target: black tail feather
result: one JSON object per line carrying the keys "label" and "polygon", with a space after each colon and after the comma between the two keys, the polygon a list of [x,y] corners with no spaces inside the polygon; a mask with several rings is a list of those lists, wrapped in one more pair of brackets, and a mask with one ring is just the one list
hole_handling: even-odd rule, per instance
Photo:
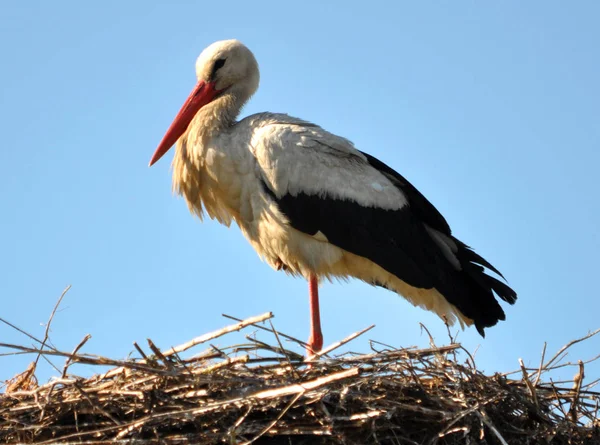
{"label": "black tail feather", "polygon": [[470,247],[453,237],[458,247],[456,254],[462,268],[461,274],[463,277],[464,289],[469,295],[469,305],[465,309],[458,307],[466,316],[472,319],[478,332],[484,337],[484,328],[494,326],[497,322],[506,318],[505,314],[494,294],[507,303],[514,304],[518,298],[516,292],[506,284],[498,279],[487,274],[485,268],[504,278],[500,272],[486,260],[476,253]]}
{"label": "black tail feather", "polygon": [[488,281],[490,286],[499,297],[510,304],[514,304],[517,300],[517,296],[515,291],[507,285],[499,280],[491,276],[484,274],[484,280]]}
{"label": "black tail feather", "polygon": [[504,277],[501,272],[492,265],[489,262],[479,255],[468,246],[455,238],[453,238],[458,245],[458,246],[463,248],[462,252],[463,258],[473,263],[479,264],[485,267],[494,272],[498,275],[504,279]]}

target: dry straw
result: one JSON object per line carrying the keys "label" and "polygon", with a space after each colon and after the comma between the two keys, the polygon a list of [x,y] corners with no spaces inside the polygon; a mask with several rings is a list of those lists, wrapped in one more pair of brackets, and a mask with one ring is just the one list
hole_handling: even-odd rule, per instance
{"label": "dry straw", "polygon": [[[458,344],[420,349],[396,349],[372,343],[372,353],[332,355],[336,349],[369,329],[357,333],[327,348],[317,357],[307,358],[283,346],[304,343],[274,329],[271,323],[272,313],[237,321],[221,330],[203,335],[177,347],[161,351],[150,339],[147,352],[136,344],[140,359],[117,360],[79,352],[89,335],[71,352],[64,352],[48,346],[35,348],[6,344],[0,346],[19,353],[28,352],[47,358],[64,357],[65,365],[49,383],[38,385],[34,378],[35,365],[10,381],[0,399],[0,443],[101,445],[118,443],[153,444],[473,444],[600,444],[599,393],[591,390],[596,382],[584,383],[584,363],[574,364],[579,371],[572,381],[556,384],[544,377],[564,365],[565,351],[574,344],[595,335],[598,331],[568,344],[549,360],[543,352],[539,367],[528,369],[523,363],[516,373],[485,375],[477,369],[471,355]],[[210,345],[211,341],[234,331],[259,328],[262,341],[248,334],[244,343],[223,348]],[[76,363],[112,366],[109,371],[86,379],[72,374],[69,368]],[[188,350],[202,344],[210,348],[193,356]]]}

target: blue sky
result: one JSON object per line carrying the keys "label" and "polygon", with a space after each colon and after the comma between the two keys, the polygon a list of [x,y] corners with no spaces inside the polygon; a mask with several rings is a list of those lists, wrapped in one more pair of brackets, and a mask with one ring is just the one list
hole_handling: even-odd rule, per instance
{"label": "blue sky", "polygon": [[[84,351],[117,357],[127,356],[134,340],[143,343],[148,336],[165,348],[226,324],[220,313],[244,317],[273,310],[277,328],[305,340],[308,334],[307,284],[272,270],[260,260],[236,228],[227,229],[213,221],[201,223],[189,214],[183,201],[170,193],[170,154],[149,170],[147,162],[195,81],[194,62],[201,50],[213,41],[237,37],[253,50],[261,66],[261,87],[242,115],[263,111],[284,112],[312,121],[355,142],[356,146],[390,164],[420,189],[448,219],[455,234],[499,268],[520,296],[516,306],[506,308],[508,320],[489,330],[483,341],[472,328],[458,336],[476,355],[480,367],[490,372],[516,369],[519,356],[536,365],[544,341],[552,352],[566,342],[600,326],[600,294],[597,290],[600,210],[597,181],[600,158],[600,62],[598,58],[600,4],[592,1],[418,2],[295,2],[292,7],[280,2],[116,2],[3,2],[0,8],[0,128],[0,200],[2,207],[0,242],[0,316],[41,337],[47,317],[65,285],[73,285],[53,323],[51,337],[58,348],[70,351],[87,332],[93,336]],[[445,328],[438,318],[414,307],[390,292],[355,282],[322,285],[322,315],[326,345],[369,325],[378,325],[367,337],[398,346],[429,344],[418,325],[423,321],[442,344],[446,339]],[[24,369],[30,357],[0,357],[1,380]],[[572,358],[586,358],[599,352],[600,339],[581,345]],[[0,341],[28,344],[27,339],[0,325]],[[351,349],[367,350],[366,340],[360,340]]]}

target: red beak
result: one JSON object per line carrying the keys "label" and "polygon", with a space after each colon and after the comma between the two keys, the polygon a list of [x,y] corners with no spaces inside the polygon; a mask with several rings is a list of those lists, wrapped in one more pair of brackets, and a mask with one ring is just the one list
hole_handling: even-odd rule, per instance
{"label": "red beak", "polygon": [[214,82],[207,82],[200,80],[187,99],[164,136],[149,162],[150,167],[159,160],[175,143],[179,138],[187,129],[190,123],[199,110],[213,100],[219,91],[216,90]]}

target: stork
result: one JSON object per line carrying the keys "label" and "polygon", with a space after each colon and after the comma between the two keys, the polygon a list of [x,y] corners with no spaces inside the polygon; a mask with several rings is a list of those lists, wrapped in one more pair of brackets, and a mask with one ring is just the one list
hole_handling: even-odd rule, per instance
{"label": "stork", "polygon": [[323,343],[320,319],[318,288],[319,280],[352,277],[397,293],[415,305],[434,312],[450,324],[458,321],[462,327],[474,325],[479,333],[505,319],[505,314],[495,295],[513,305],[517,295],[508,285],[487,273],[487,269],[504,278],[497,269],[453,235],[447,222],[432,204],[404,177],[376,158],[359,150],[348,140],[333,134],[312,123],[283,114],[258,113],[237,121],[240,110],[259,87],[259,68],[253,53],[237,39],[214,42],[200,54],[196,64],[197,83],[152,156],[150,166],[156,162],[176,143],[173,167],[173,190],[183,196],[191,212],[202,219],[204,212],[228,227],[234,221],[258,254],[275,269],[306,278],[309,284],[310,322],[309,353],[320,351]]}

